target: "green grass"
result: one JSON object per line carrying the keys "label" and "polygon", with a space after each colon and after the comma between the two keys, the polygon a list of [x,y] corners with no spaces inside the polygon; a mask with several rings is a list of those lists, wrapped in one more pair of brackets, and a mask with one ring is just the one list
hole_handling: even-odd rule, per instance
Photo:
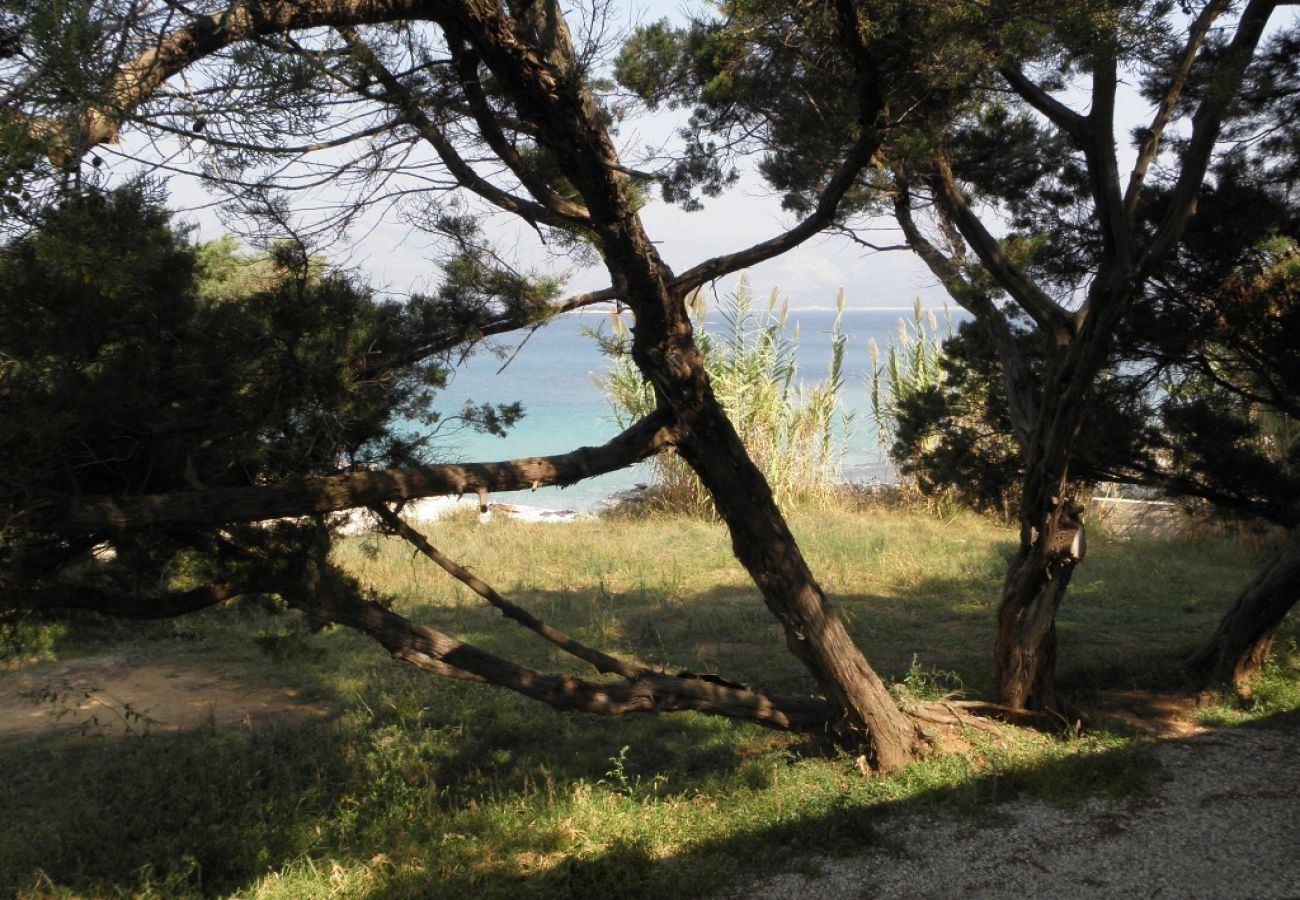
{"label": "green grass", "polygon": [[[47,659],[103,652],[153,659],[242,660],[253,677],[288,684],[329,703],[335,715],[263,726],[66,741],[14,742],[1,748],[0,894],[299,897],[325,896],[682,897],[724,890],[740,876],[809,853],[848,853],[872,843],[890,847],[889,817],[896,812],[933,807],[984,817],[1002,800],[1027,794],[1060,803],[1142,790],[1151,766],[1143,739],[1123,734],[969,736],[971,752],[936,757],[892,779],[860,777],[854,763],[795,737],[698,715],[599,717],[559,713],[501,690],[433,678],[389,660],[371,641],[339,628],[312,633],[295,616],[249,604],[168,623],[98,626],[87,620],[40,634]],[[774,690],[811,691],[808,677],[786,652],[770,615],[732,556],[722,527],[700,520],[626,517],[554,527],[455,519],[431,529],[432,541],[533,613],[598,645],[661,666],[711,672]],[[943,518],[869,509],[798,514],[792,523],[806,552],[864,651],[886,678],[921,693],[963,688],[970,697],[988,696],[994,608],[1012,533],[968,515]],[[1180,657],[1202,639],[1258,560],[1230,545],[1102,545],[1094,546],[1061,611],[1061,678],[1066,700],[1085,701],[1100,689],[1167,683]],[[349,567],[393,598],[401,612],[496,651],[553,669],[580,671],[395,541],[351,542],[339,552]],[[1224,722],[1279,717],[1300,708],[1300,656],[1292,619],[1250,709],[1218,707]]]}

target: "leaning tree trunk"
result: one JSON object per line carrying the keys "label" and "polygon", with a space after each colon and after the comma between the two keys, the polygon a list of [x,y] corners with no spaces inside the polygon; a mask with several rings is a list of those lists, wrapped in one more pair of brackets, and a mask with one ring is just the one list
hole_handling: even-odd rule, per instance
{"label": "leaning tree trunk", "polygon": [[[873,766],[889,771],[914,760],[925,744],[921,730],[898,707],[885,686],[845,630],[843,623],[813,576],[772,495],[766,479],[748,455],[736,432],[709,390],[694,407],[683,411],[690,424],[690,437],[679,450],[709,490],[718,511],[730,530],[734,552],[756,582],[770,611],[783,625],[787,646],[817,679],[829,699],[844,713],[840,736],[867,747]],[[697,355],[694,377],[708,385]]]}
{"label": "leaning tree trunk", "polygon": [[601,249],[616,292],[635,314],[633,357],[661,401],[688,430],[681,450],[700,476],[731,532],[734,550],[784,628],[789,646],[815,677],[842,716],[841,735],[861,744],[874,766],[895,770],[916,758],[924,740],[918,728],[901,711],[849,636],[808,568],[763,478],[713,395],[684,305],[685,289],[672,284],[672,275],[642,227],[634,197],[596,102],[583,85],[570,41],[559,15],[537,18],[537,7],[511,6],[540,42],[540,56],[517,40],[511,25],[486,8],[467,5],[460,23],[486,63],[495,71],[523,115],[538,129],[538,141],[550,149],[588,209],[591,234]]}
{"label": "leaning tree trunk", "polygon": [[627,217],[620,228],[606,233],[606,262],[637,316],[632,354],[646,377],[688,431],[678,450],[699,476],[731,534],[734,553],[754,580],[771,612],[782,623],[789,648],[806,666],[842,714],[839,737],[864,747],[873,766],[886,770],[898,769],[916,758],[925,745],[921,730],[902,712],[852,640],[809,569],[766,482],[713,394],[681,297],[664,284],[662,266],[635,216]]}
{"label": "leaning tree trunk", "polygon": [[1285,542],[1268,561],[1262,570],[1242,592],[1220,622],[1208,642],[1185,662],[1193,679],[1202,686],[1214,684],[1233,686],[1243,698],[1251,694],[1250,682],[1259,672],[1271,649],[1276,630],[1300,597],[1300,528],[1293,528]]}

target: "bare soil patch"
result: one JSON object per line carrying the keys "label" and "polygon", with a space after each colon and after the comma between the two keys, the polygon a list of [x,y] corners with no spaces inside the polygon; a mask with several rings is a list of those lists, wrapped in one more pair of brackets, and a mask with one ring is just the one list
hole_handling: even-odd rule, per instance
{"label": "bare soil patch", "polygon": [[1118,801],[1095,799],[1076,806],[1058,806],[1030,799],[999,803],[996,817],[969,818],[929,813],[900,814],[884,825],[891,844],[847,859],[816,857],[803,860],[798,870],[750,882],[725,895],[730,900],[773,900],[857,898],[1111,898],[1148,897],[1261,900],[1289,900],[1300,896],[1296,835],[1300,833],[1300,732],[1293,729],[1238,728],[1213,730],[1186,738],[1163,740],[1155,747],[1156,784],[1145,794]]}
{"label": "bare soil patch", "polygon": [[1117,691],[1102,691],[1099,707],[1091,715],[1093,726],[1104,725],[1112,727],[1118,725],[1162,739],[1182,739],[1210,733],[1213,729],[1199,722],[1194,716],[1205,700],[1201,695],[1164,693],[1137,690]]}
{"label": "bare soil patch", "polygon": [[40,664],[0,673],[0,741],[91,734],[118,736],[134,731],[175,732],[212,724],[223,726],[249,725],[271,718],[324,716],[330,711],[326,705],[306,697],[296,688],[274,682],[265,670],[246,662],[179,657],[156,660],[135,660],[115,653]]}

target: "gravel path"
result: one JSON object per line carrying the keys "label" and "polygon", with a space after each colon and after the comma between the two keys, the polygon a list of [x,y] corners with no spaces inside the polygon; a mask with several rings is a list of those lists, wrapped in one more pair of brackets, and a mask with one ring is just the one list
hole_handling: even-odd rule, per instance
{"label": "gravel path", "polygon": [[743,888],[732,898],[780,900],[787,898],[1127,898],[1300,898],[1300,730],[1222,729],[1184,740],[1163,742],[1155,751],[1160,767],[1151,793],[1117,802],[1093,801],[1076,808],[1059,808],[1031,800],[1000,804],[995,822],[980,823],[932,815],[904,814],[882,826],[906,853],[877,848],[858,857],[817,860],[818,876],[786,873]]}

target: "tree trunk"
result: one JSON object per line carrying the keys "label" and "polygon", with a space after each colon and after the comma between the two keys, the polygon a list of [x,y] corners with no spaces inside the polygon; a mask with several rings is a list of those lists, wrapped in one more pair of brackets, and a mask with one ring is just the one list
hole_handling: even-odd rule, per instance
{"label": "tree trunk", "polygon": [[1038,519],[1038,526],[1022,521],[1022,532],[1028,529],[1031,540],[1024,541],[1010,563],[998,611],[995,653],[995,682],[1000,703],[1017,709],[1046,710],[1055,708],[1054,680],[1057,640],[1055,621],[1056,612],[1065,595],[1074,567],[1081,556],[1083,527],[1062,507]]}
{"label": "tree trunk", "polygon": [[771,493],[765,478],[749,457],[737,433],[710,393],[691,414],[691,435],[680,451],[711,493],[717,510],[730,530],[734,553],[751,574],[769,609],[783,626],[788,648],[806,666],[841,713],[840,738],[865,746],[874,768],[894,770],[916,759],[926,744],[918,725],[900,710],[884,684],[847,633],[842,622],[812,574]]}
{"label": "tree trunk", "polygon": [[1020,547],[1010,561],[999,607],[994,662],[995,685],[1001,705],[1036,711],[1055,709],[1054,678],[1057,640],[1055,614],[1063,600],[1074,569],[1086,552],[1083,523],[1069,476],[1069,452],[1084,418],[1082,392],[1068,388],[1042,398],[1038,425],[1029,436],[1023,451],[1027,459],[1020,510]]}
{"label": "tree trunk", "polygon": [[[838,738],[863,747],[874,768],[896,770],[916,759],[925,747],[924,733],[899,708],[851,638],[810,571],[766,481],[715,398],[691,329],[683,298],[664,286],[659,261],[635,216],[630,218],[618,236],[642,244],[632,252],[612,239],[606,246],[606,260],[616,283],[628,284],[628,299],[637,316],[632,353],[646,378],[655,386],[662,403],[672,409],[687,430],[677,449],[702,479],[731,535],[734,553],[752,577],[770,611],[782,623],[789,648],[812,674],[841,715]],[[631,279],[624,273],[640,266],[647,277]]]}
{"label": "tree trunk", "polygon": [[864,747],[872,766],[892,771],[916,759],[925,745],[919,727],[904,715],[850,637],[811,573],[762,475],[716,400],[693,335],[683,298],[664,284],[662,264],[633,214],[605,242],[607,264],[616,284],[629,286],[625,295],[637,316],[632,354],[645,376],[655,387],[662,403],[671,408],[688,431],[677,447],[708,490],[731,535],[734,552],[754,580],[771,612],[782,623],[789,648],[801,660],[842,714],[839,738]]}
{"label": "tree trunk", "polygon": [[1233,686],[1242,697],[1250,697],[1250,682],[1259,672],[1270,651],[1276,630],[1300,597],[1300,528],[1293,528],[1285,542],[1268,561],[1262,570],[1242,592],[1222,619],[1209,641],[1185,663],[1193,679],[1202,686],[1213,684]]}
{"label": "tree trunk", "polygon": [[579,68],[556,5],[546,5],[553,15],[535,18],[542,5],[511,7],[539,41],[538,55],[520,41],[513,26],[487,9],[467,6],[458,24],[499,77],[520,111],[537,129],[539,142],[550,149],[589,210],[591,232],[602,252],[614,289],[635,314],[633,357],[661,401],[688,430],[678,449],[699,474],[731,532],[734,551],[785,630],[788,645],[814,676],[842,718],[839,735],[863,746],[873,766],[894,770],[917,758],[925,740],[919,728],[903,714],[849,636],[807,566],[764,478],[715,400],[684,304],[685,289],[671,285],[672,275],[645,232],[630,187],[598,107],[576,73]]}

